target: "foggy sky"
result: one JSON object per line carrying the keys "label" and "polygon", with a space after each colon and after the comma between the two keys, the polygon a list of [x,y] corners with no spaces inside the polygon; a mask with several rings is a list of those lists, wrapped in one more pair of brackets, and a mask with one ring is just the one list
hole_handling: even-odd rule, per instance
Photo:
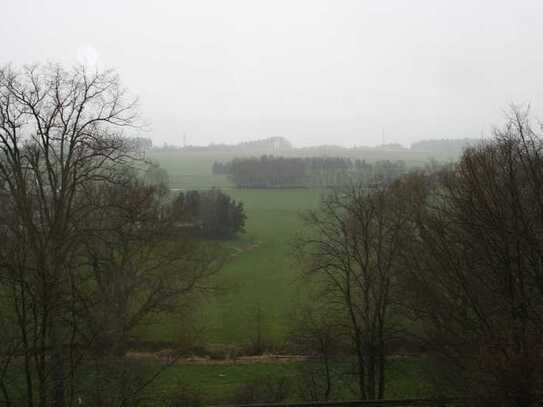
{"label": "foggy sky", "polygon": [[187,134],[188,144],[230,143],[273,136],[285,136],[297,145],[331,144],[354,145],[380,145],[383,128],[386,142],[408,143],[425,138],[456,138],[488,135],[492,125],[503,121],[503,112],[510,103],[531,103],[533,115],[543,120],[543,0],[537,0],[267,0],[147,0],[143,1],[125,0],[0,0],[0,63],[12,62],[16,64],[49,61],[71,64],[79,61],[117,69],[125,85],[140,98],[143,117],[153,124],[147,134],[156,143],[182,144],[183,133]]}

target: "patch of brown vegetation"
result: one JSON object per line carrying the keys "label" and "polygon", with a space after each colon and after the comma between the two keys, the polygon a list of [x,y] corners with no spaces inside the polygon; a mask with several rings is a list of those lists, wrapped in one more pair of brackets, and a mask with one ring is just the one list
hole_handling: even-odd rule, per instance
{"label": "patch of brown vegetation", "polygon": [[251,356],[228,357],[219,359],[210,357],[190,356],[180,356],[172,349],[168,349],[157,352],[128,352],[126,356],[129,358],[142,361],[149,361],[181,365],[225,365],[248,364],[282,364],[287,363],[302,362],[315,359],[315,356],[301,355],[287,355],[267,354]]}

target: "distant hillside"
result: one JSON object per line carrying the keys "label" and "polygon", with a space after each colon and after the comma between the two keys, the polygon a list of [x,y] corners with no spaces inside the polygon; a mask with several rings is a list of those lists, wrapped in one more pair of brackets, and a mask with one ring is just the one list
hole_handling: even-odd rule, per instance
{"label": "distant hillside", "polygon": [[292,143],[283,137],[272,137],[258,140],[243,142],[236,144],[211,144],[207,146],[189,146],[181,147],[177,146],[165,145],[162,147],[155,147],[154,151],[174,151],[176,150],[190,152],[236,152],[260,154],[272,154],[282,152],[286,152],[293,149]]}
{"label": "distant hillside", "polygon": [[447,139],[425,140],[413,143],[410,148],[410,150],[419,152],[434,153],[445,153],[460,154],[467,147],[475,145],[480,143],[482,139],[466,138],[461,139]]}
{"label": "distant hillside", "polygon": [[257,150],[259,151],[268,150],[272,152],[284,151],[294,149],[290,141],[283,137],[272,137],[268,138],[259,140],[244,142],[237,144],[236,148],[244,150]]}
{"label": "distant hillside", "polygon": [[151,151],[158,152],[201,153],[214,155],[220,160],[227,160],[226,155],[230,159],[237,157],[259,157],[263,155],[290,157],[342,157],[367,160],[371,162],[386,160],[393,161],[402,160],[411,165],[422,165],[431,158],[441,161],[447,161],[454,160],[459,157],[465,147],[477,144],[482,140],[473,138],[424,140],[413,143],[409,148],[397,143],[392,143],[375,146],[360,146],[347,147],[336,145],[322,145],[302,147],[294,147],[289,140],[283,137],[272,137],[258,140],[242,142],[235,144],[211,144],[207,146],[178,146],[166,145],[159,147],[153,147]]}

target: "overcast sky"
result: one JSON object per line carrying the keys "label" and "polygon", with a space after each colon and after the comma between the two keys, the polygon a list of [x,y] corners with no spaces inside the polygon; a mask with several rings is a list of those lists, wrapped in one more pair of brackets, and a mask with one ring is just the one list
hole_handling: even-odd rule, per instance
{"label": "overcast sky", "polygon": [[182,144],[184,132],[190,144],[228,143],[282,135],[297,145],[329,144],[356,145],[380,144],[383,128],[386,142],[407,143],[426,138],[454,138],[487,136],[492,126],[502,121],[504,111],[510,103],[531,103],[533,115],[543,119],[543,0],[176,0],[91,0],[0,0],[0,63],[12,62],[18,64],[57,60],[69,64],[80,61],[118,69],[125,85],[140,98],[142,114],[152,124],[149,133],[155,143]]}

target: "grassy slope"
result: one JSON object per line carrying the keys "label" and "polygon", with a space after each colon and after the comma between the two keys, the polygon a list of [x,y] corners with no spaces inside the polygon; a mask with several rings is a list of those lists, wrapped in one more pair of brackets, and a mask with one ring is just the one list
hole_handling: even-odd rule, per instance
{"label": "grassy slope", "polygon": [[[188,189],[200,189],[218,186],[224,189],[237,200],[243,202],[248,216],[247,233],[237,242],[227,243],[244,249],[248,246],[247,241],[257,242],[257,246],[241,253],[231,259],[222,271],[217,282],[225,288],[224,293],[210,299],[198,309],[197,320],[206,322],[198,329],[202,329],[209,344],[233,344],[244,346],[256,335],[256,311],[259,306],[262,311],[261,323],[264,341],[278,345],[285,339],[292,307],[296,299],[298,273],[289,255],[289,242],[301,226],[299,212],[318,207],[321,191],[307,189],[263,190],[234,188],[226,176],[216,176],[211,173],[211,167],[214,161],[226,161],[235,158],[233,153],[181,152],[154,152],[147,157],[156,161],[169,172],[171,188]],[[181,331],[183,323],[170,316],[145,330],[144,338],[153,341],[177,341]],[[377,152],[370,156],[362,157],[370,161],[385,159],[403,159],[411,165],[420,165],[430,157],[421,153],[401,152]]]}
{"label": "grassy slope", "polygon": [[[204,336],[209,344],[227,344],[246,345],[255,334],[256,328],[255,310],[259,304],[262,310],[262,331],[265,340],[279,343],[286,337],[290,313],[296,300],[299,287],[297,280],[298,273],[289,256],[289,241],[301,226],[299,211],[317,207],[321,194],[318,190],[242,190],[233,188],[226,177],[211,175],[211,166],[214,160],[227,160],[234,157],[227,155],[161,153],[150,156],[169,172],[172,187],[185,189],[208,188],[219,185],[236,199],[244,203],[248,217],[247,234],[239,241],[227,244],[245,250],[232,258],[218,277],[220,284],[227,289],[222,294],[210,299],[199,307],[195,320],[204,322]],[[242,384],[249,383],[259,377],[293,377],[297,371],[297,363],[285,365],[231,365],[175,366],[166,370],[153,385],[153,393],[168,394],[186,386],[203,396],[206,403],[226,402]],[[406,360],[390,360],[386,397],[391,398],[426,396],[430,394],[427,364],[424,360]],[[159,341],[177,341],[183,330],[183,323],[172,316],[148,327],[144,332],[144,339]],[[258,246],[247,249],[256,241]]]}
{"label": "grassy slope", "polygon": [[[301,224],[299,217],[300,211],[318,207],[321,192],[314,190],[242,190],[233,188],[226,176],[216,176],[211,173],[211,166],[215,160],[230,160],[235,156],[228,153],[213,154],[195,153],[164,152],[152,154],[148,157],[156,161],[170,173],[170,183],[173,188],[192,189],[219,186],[244,204],[248,218],[246,232],[241,242],[228,243],[242,247],[244,251],[231,258],[219,277],[219,285],[225,288],[224,292],[212,298],[199,309],[199,320],[205,321],[205,336],[210,343],[246,345],[256,333],[256,308],[262,308],[262,333],[265,341],[278,343],[286,336],[288,315],[295,299],[297,274],[289,257],[289,242]],[[175,321],[171,318],[147,330],[147,340],[175,341],[179,331]],[[246,250],[248,240],[257,245]]]}
{"label": "grassy slope", "polygon": [[[261,319],[262,333],[264,341],[278,344],[285,338],[288,328],[288,319],[298,290],[298,274],[289,255],[290,249],[290,240],[302,225],[299,216],[300,211],[317,207],[320,197],[320,192],[316,190],[243,190],[233,189],[228,192],[236,199],[244,203],[248,217],[247,232],[240,241],[227,243],[242,251],[231,257],[218,277],[217,281],[222,290],[202,304],[197,311],[196,319],[206,322],[203,326],[208,343],[214,344],[247,345],[256,333],[256,311],[259,306],[262,310]],[[153,341],[177,341],[181,322],[172,317],[163,319],[159,324],[153,324],[146,329],[145,339]]]}
{"label": "grassy slope", "polygon": [[170,177],[170,185],[172,188],[193,189],[201,189],[210,188],[214,186],[225,187],[232,187],[226,176],[217,176],[212,174],[211,169],[214,161],[227,161],[236,157],[230,154],[191,153],[169,152],[159,152],[147,154],[147,158],[157,162],[167,171]]}
{"label": "grassy slope", "polygon": [[256,333],[256,317],[258,305],[262,310],[262,328],[264,339],[277,343],[285,336],[289,314],[296,296],[298,274],[289,255],[289,242],[301,225],[298,211],[316,207],[320,198],[319,190],[231,190],[232,195],[243,202],[246,207],[248,216],[247,237],[257,243],[256,247],[237,256],[226,266],[223,274],[224,282],[231,287],[225,295],[218,298],[207,307],[208,316],[211,323],[210,340],[216,342],[243,343]]}

